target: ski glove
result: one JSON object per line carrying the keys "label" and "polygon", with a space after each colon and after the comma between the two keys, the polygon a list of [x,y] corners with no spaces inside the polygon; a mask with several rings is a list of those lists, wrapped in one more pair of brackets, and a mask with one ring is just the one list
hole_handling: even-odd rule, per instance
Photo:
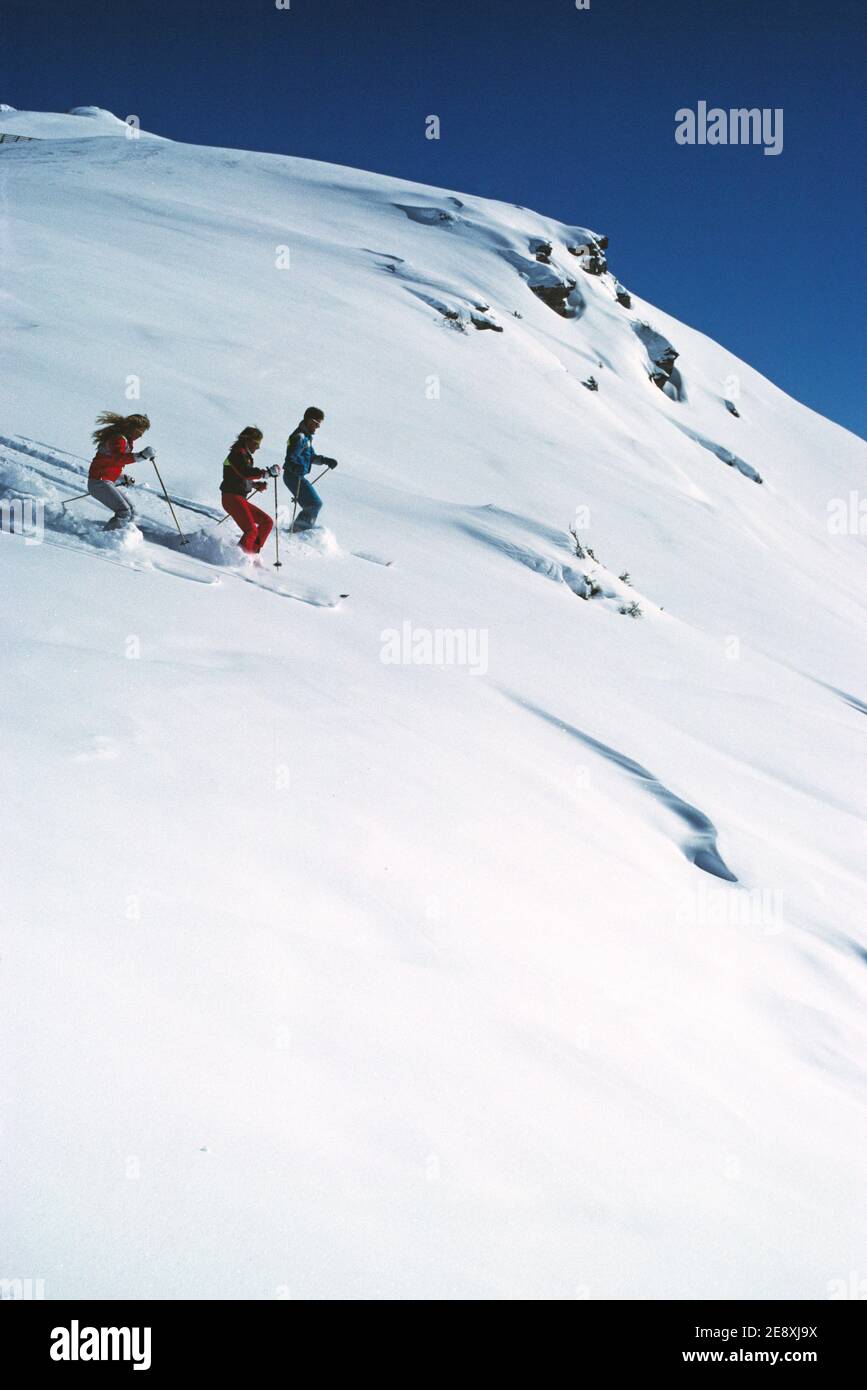
{"label": "ski glove", "polygon": [[138,452],[133,454],[133,458],[137,460],[144,459],[149,460],[153,460],[154,456],[154,451],[152,447],[148,446]]}
{"label": "ski glove", "polygon": [[255,491],[260,492],[266,490],[267,484],[261,481],[256,481],[253,485]]}
{"label": "ski glove", "polygon": [[338,461],[335,459],[329,459],[324,459],[324,461],[329,469],[335,469],[338,465]]}
{"label": "ski glove", "polygon": [[268,476],[273,478],[279,476],[281,470],[278,465],[274,464],[265,469]]}

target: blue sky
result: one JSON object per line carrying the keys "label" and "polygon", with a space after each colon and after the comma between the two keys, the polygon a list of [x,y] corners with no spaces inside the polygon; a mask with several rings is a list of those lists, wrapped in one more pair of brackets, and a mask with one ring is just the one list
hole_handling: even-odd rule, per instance
{"label": "blue sky", "polygon": [[[723,343],[799,399],[862,434],[867,434],[867,401],[863,378],[863,6],[860,0],[666,0],[591,0],[589,12],[566,0],[292,0],[288,11],[259,0],[3,0],[0,98],[21,109],[63,110],[78,104],[99,104],[173,139],[293,154],[360,167],[512,201],[608,233],[610,266],[628,287]],[[675,111],[703,100],[712,106],[784,108],[784,150],[772,158],[757,147],[683,147],[674,143]],[[434,112],[441,118],[441,140],[424,139],[424,118]]]}

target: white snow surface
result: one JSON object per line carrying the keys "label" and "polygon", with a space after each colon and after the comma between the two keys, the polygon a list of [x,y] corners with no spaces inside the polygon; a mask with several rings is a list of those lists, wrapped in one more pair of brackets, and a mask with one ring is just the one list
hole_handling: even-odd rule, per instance
{"label": "white snow surface", "polygon": [[[865,445],[796,402],[720,346],[633,295],[631,310],[615,303],[613,274],[589,275],[566,249],[593,234],[512,205],[295,158],[127,138],[108,116],[9,113],[0,128],[40,137],[0,148],[3,370],[0,456],[5,860],[2,913],[3,1277],[45,1278],[49,1298],[813,1298],[865,1266],[865,593],[865,535],[828,528],[828,502],[865,492]],[[282,570],[241,561],[233,522],[219,526],[221,460],[241,426],[264,429],[261,463],[281,462],[285,439],[308,403],[327,410],[316,445],[340,463],[322,482],[324,534],[281,538]],[[104,533],[105,513],[83,493],[94,418],[102,408],[148,411],[151,445],[191,544],[182,548],[150,464],[135,465],[141,533]],[[648,380],[655,333],[679,352],[672,397]],[[430,656],[445,629],[475,658],[454,666],[382,656]],[[572,279],[566,318],[530,290]],[[590,547],[598,560],[574,555],[568,530],[579,507]],[[44,507],[44,542],[21,521],[26,506]]]}
{"label": "white snow surface", "polygon": [[0,104],[0,135],[12,135],[29,139],[70,140],[116,137],[132,139],[161,140],[162,138],[132,127],[109,111],[95,106],[82,106],[63,113],[17,111],[6,104]]}

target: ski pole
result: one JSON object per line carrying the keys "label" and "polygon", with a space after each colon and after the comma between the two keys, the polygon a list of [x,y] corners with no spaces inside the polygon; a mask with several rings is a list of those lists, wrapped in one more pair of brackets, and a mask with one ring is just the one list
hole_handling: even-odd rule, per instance
{"label": "ski pole", "polygon": [[182,543],[184,545],[188,544],[188,540],[185,536],[181,529],[171,500],[168,494],[161,476],[155,459],[151,459],[153,464],[164,496],[169,506]]}
{"label": "ski pole", "polygon": [[292,519],[290,525],[289,532],[290,536],[294,531],[294,527],[300,492],[300,486],[301,478],[299,476],[294,497]]}
{"label": "ski pole", "polygon": [[[295,522],[300,492],[300,483],[303,479],[299,477],[297,488],[294,497],[292,520],[290,524],[289,531],[290,536],[294,531]],[[330,471],[330,467],[327,464],[316,477],[310,480],[310,487],[322,478],[326,472]]]}
{"label": "ski pole", "polygon": [[[88,492],[76,495],[67,499],[61,505],[61,511],[65,513],[66,508],[72,503],[78,500],[82,500],[92,495]],[[118,482],[118,486],[128,486],[131,484]]]}
{"label": "ski pole", "polygon": [[61,511],[65,513],[66,508],[74,501],[83,499],[91,495],[87,492],[85,493],[76,495],[68,499],[61,504]]}
{"label": "ski pole", "polygon": [[278,513],[279,509],[277,485],[277,475],[275,474],[273,479],[274,485],[275,507],[274,529],[276,549],[276,557],[274,567],[276,568],[283,567],[279,557],[279,536]]}
{"label": "ski pole", "polygon": [[[230,515],[227,511],[217,522],[218,526],[223,524],[229,517]],[[277,509],[276,492],[276,475],[275,478],[275,510]]]}

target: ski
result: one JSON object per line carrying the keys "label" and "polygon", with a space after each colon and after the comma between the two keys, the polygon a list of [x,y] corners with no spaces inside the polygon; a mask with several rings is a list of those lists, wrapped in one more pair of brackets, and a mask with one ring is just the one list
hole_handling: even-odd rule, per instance
{"label": "ski", "polygon": [[333,595],[312,590],[304,591],[297,591],[286,588],[278,581],[268,582],[266,575],[247,574],[233,570],[226,570],[227,575],[248,583],[281,597],[285,597],[314,607],[334,609],[338,608],[343,600],[349,597],[348,592]]}
{"label": "ski", "polygon": [[394,564],[393,560],[384,558],[368,552],[351,552],[353,557],[383,567],[390,567]]}

